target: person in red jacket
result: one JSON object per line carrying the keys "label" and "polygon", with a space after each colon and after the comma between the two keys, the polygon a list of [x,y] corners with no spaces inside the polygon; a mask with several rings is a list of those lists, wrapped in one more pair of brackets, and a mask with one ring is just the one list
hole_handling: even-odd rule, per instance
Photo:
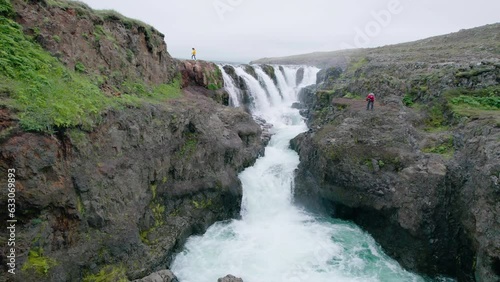
{"label": "person in red jacket", "polygon": [[367,110],[371,109],[373,112],[373,107],[375,99],[375,97],[373,93],[369,93],[367,97],[366,98],[367,103],[368,101],[367,106],[366,110]]}

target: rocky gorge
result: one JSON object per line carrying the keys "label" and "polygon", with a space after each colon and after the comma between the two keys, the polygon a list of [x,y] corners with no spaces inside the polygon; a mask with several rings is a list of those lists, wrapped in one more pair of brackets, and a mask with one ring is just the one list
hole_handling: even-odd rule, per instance
{"label": "rocky gorge", "polygon": [[[10,276],[6,267],[9,258],[2,256],[1,281],[178,281],[168,269],[174,256],[190,235],[203,233],[215,222],[240,217],[242,190],[238,173],[250,166],[261,156],[270,137],[263,120],[254,120],[249,113],[251,106],[250,86],[242,75],[252,77],[262,88],[264,75],[270,79],[267,86],[280,84],[278,73],[285,74],[285,68],[268,64],[301,64],[321,67],[316,84],[301,91],[299,107],[311,129],[292,140],[291,145],[300,155],[301,164],[296,172],[295,203],[330,216],[353,221],[374,236],[387,253],[405,268],[434,278],[444,275],[462,281],[500,281],[500,140],[499,93],[500,73],[499,24],[492,25],[410,43],[378,48],[258,60],[259,66],[218,66],[209,62],[175,60],[167,51],[164,35],[148,25],[111,11],[94,11],[82,3],[59,0],[0,0],[0,62],[0,171],[15,169],[16,191],[16,276]],[[227,73],[242,95],[232,102],[222,79]],[[369,92],[376,93],[375,111],[365,111],[364,97]],[[0,247],[3,255],[9,253],[7,229],[0,230]],[[304,68],[296,67],[293,84],[300,85],[306,74]],[[220,281],[242,281],[231,274]],[[0,218],[5,223],[9,214],[2,208]],[[8,187],[7,178],[1,178],[0,186]],[[0,201],[6,204],[8,195],[1,193]],[[226,107],[237,102],[241,108]]]}
{"label": "rocky gorge", "polygon": [[[354,221],[375,237],[389,255],[397,259],[404,267],[431,276],[445,275],[463,281],[500,281],[500,106],[500,82],[499,23],[435,38],[373,49],[319,53],[290,57],[258,60],[253,63],[299,64],[308,62],[324,68],[318,76],[318,85],[301,92],[302,113],[307,117],[310,130],[292,140],[292,146],[300,153],[301,161],[296,178],[295,196],[297,203],[335,217]],[[364,97],[371,92],[376,93],[375,111],[366,111]],[[487,100],[492,103],[478,103]]]}

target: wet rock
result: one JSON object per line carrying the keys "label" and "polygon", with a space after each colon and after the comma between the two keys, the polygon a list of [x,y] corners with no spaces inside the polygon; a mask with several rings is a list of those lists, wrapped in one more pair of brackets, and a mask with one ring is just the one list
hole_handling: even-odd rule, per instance
{"label": "wet rock", "polygon": [[262,70],[272,79],[274,84],[277,85],[278,85],[277,78],[275,72],[274,67],[273,67],[269,65],[261,65]]}
{"label": "wet rock", "polygon": [[236,276],[230,275],[228,275],[222,278],[219,278],[217,282],[243,282],[243,279],[235,277]]}
{"label": "wet rock", "polygon": [[169,270],[161,270],[141,279],[134,280],[133,282],[178,282],[178,281],[174,274]]}
{"label": "wet rock", "polygon": [[298,69],[296,75],[296,85],[300,85],[302,82],[304,78],[304,73],[305,69],[302,67]]}

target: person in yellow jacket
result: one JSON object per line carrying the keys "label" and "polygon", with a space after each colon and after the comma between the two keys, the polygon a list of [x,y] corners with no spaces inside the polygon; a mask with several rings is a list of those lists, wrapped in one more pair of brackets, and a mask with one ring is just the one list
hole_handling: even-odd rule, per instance
{"label": "person in yellow jacket", "polygon": [[195,60],[196,60],[196,49],[194,48],[192,48],[192,57],[191,58]]}

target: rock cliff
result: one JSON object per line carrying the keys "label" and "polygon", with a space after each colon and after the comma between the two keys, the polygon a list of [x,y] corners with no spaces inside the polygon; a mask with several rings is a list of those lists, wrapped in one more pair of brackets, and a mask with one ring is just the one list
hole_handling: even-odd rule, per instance
{"label": "rock cliff", "polygon": [[[358,50],[341,63],[335,61],[318,75],[318,87],[307,88],[301,93],[302,111],[308,118],[310,130],[292,141],[292,145],[300,154],[301,160],[296,179],[296,198],[297,202],[337,217],[352,220],[370,232],[388,253],[408,269],[432,276],[444,275],[458,278],[458,281],[500,281],[500,138],[500,54],[496,48],[499,42],[495,35],[499,32],[500,25],[496,24],[447,36],[412,43],[367,50]],[[373,91],[377,98],[374,111],[367,111],[364,96]]]}
{"label": "rock cliff", "polygon": [[[19,52],[16,57],[7,52],[0,52],[0,59],[13,69],[0,68],[0,92],[2,99],[0,106],[0,153],[1,187],[7,187],[7,169],[15,169],[16,189],[16,276],[1,269],[0,281],[104,281],[118,281],[139,279],[168,267],[174,253],[190,235],[203,233],[214,221],[239,217],[242,192],[237,173],[253,163],[263,152],[260,126],[243,110],[225,107],[222,98],[220,71],[213,63],[197,62],[192,76],[185,71],[191,62],[174,61],[168,53],[161,34],[145,24],[124,17],[114,12],[96,12],[79,2],[34,1],[0,1],[0,28],[17,36],[17,41],[7,41],[6,50],[19,50],[20,41],[29,54]],[[54,99],[55,92],[42,92],[34,99],[25,99],[28,92],[22,86],[53,90],[32,82],[30,78],[43,79],[58,81],[64,87],[62,99]],[[52,113],[47,125],[31,130],[22,124],[30,110],[36,114]],[[89,124],[82,123],[84,111],[76,98],[88,99],[88,88],[94,96],[88,105],[103,103],[87,118],[95,120]],[[36,67],[27,71],[15,64],[19,59]],[[1,254],[8,254],[7,241],[1,239]],[[175,281],[175,277],[158,273],[157,278]],[[77,118],[68,122],[57,122],[65,119],[76,111]],[[7,209],[1,209],[0,220],[6,222]],[[7,193],[1,193],[0,202],[7,203]],[[0,238],[9,238],[6,229],[2,229]],[[0,262],[5,267],[7,256],[1,255]],[[48,74],[46,66],[52,66],[52,74]],[[43,103],[37,104],[36,99],[44,99]],[[47,52],[59,59],[54,61]],[[28,122],[38,122],[35,117]]]}

